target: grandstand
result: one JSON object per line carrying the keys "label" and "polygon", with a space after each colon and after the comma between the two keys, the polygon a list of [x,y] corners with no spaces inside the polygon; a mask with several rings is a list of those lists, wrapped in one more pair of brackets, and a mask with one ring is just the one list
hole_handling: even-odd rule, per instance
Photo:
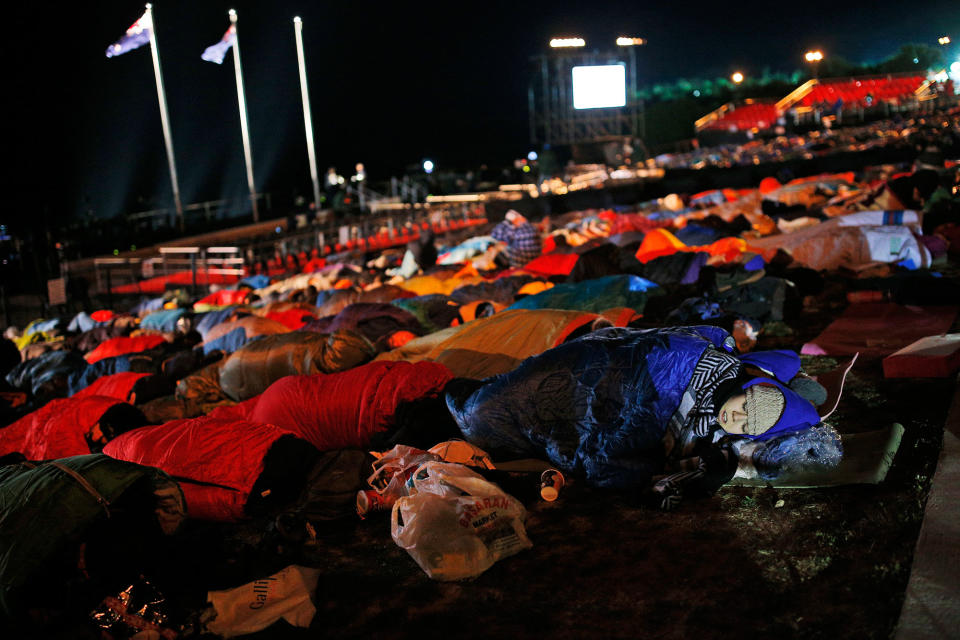
{"label": "grandstand", "polygon": [[918,92],[922,92],[929,84],[922,75],[903,77],[861,78],[839,79],[816,83],[796,102],[799,106],[812,107],[818,104],[834,105],[840,100],[842,105],[870,107],[874,106],[882,100],[899,104],[907,100],[917,97]]}
{"label": "grandstand", "polygon": [[781,114],[775,102],[756,102],[748,99],[744,105],[737,107],[730,105],[725,105],[717,115],[718,117],[707,122],[702,126],[697,126],[698,131],[702,129],[712,129],[726,131],[732,130],[736,131],[765,130],[775,127]]}
{"label": "grandstand", "polygon": [[936,94],[932,90],[932,82],[922,75],[910,74],[828,79],[823,80],[811,79],[777,102],[764,102],[747,99],[743,105],[726,104],[696,121],[695,125],[696,131],[752,132],[757,133],[772,130],[787,113],[797,122],[818,117],[826,113],[838,116],[845,112],[857,110],[861,116],[866,109],[899,107],[934,98]]}

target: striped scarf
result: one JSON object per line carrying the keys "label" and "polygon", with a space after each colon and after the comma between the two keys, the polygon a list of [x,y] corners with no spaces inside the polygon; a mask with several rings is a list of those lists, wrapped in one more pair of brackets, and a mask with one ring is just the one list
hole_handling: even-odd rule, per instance
{"label": "striped scarf", "polygon": [[681,400],[680,406],[671,418],[668,427],[668,438],[667,457],[675,460],[689,455],[697,441],[706,438],[712,442],[717,440],[725,434],[716,424],[714,394],[718,386],[725,381],[736,378],[742,372],[742,365],[738,358],[711,347],[706,350],[696,366],[694,372]]}

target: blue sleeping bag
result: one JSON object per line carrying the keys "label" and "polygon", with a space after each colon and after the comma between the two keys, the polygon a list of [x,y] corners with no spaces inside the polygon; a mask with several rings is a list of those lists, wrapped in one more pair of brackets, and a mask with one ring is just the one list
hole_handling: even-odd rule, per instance
{"label": "blue sleeping bag", "polygon": [[236,307],[227,307],[227,308],[215,310],[196,315],[194,321],[194,328],[201,336],[203,340],[207,340],[208,332],[217,325],[228,320],[235,315],[245,315],[243,314],[238,314]]}
{"label": "blue sleeping bag", "polygon": [[545,457],[564,471],[583,476],[594,486],[624,488],[646,485],[653,475],[663,472],[665,461],[663,438],[671,417],[681,409],[681,404],[698,362],[707,348],[716,347],[728,353],[734,348],[732,338],[720,328],[703,326],[641,330],[621,328],[602,329],[527,359],[516,370],[478,382],[457,380],[447,389],[447,404],[466,439],[489,452],[496,458]]}
{"label": "blue sleeping bag", "polygon": [[246,331],[243,327],[239,327],[209,342],[206,342],[196,348],[202,348],[204,355],[207,355],[215,351],[221,351],[225,354],[230,354],[236,351],[251,341],[261,338],[263,336],[256,336],[252,338],[247,337]]}
{"label": "blue sleeping bag", "polygon": [[177,321],[187,313],[186,309],[176,308],[178,309],[165,309],[153,312],[143,317],[140,324],[140,329],[153,330],[169,333],[176,331]]}
{"label": "blue sleeping bag", "polygon": [[117,373],[127,372],[132,370],[131,356],[137,354],[125,354],[117,356],[105,358],[93,363],[85,363],[86,366],[71,372],[67,381],[68,396],[71,396],[90,385],[99,378]]}

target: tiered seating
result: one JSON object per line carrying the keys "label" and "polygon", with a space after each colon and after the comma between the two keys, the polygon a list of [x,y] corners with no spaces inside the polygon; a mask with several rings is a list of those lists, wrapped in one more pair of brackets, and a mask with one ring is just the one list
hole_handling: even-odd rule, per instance
{"label": "tiered seating", "polygon": [[924,76],[917,76],[890,78],[856,79],[822,82],[818,84],[805,96],[800,100],[799,104],[807,107],[822,103],[833,105],[840,99],[845,106],[861,105],[867,106],[866,99],[868,95],[873,95],[873,105],[883,101],[898,101],[912,96],[914,92],[924,81]]}
{"label": "tiered seating", "polygon": [[722,130],[730,130],[733,126],[738,130],[750,130],[756,128],[762,130],[771,128],[775,126],[779,115],[775,103],[754,103],[741,106],[727,112],[719,119],[709,124],[706,128]]}

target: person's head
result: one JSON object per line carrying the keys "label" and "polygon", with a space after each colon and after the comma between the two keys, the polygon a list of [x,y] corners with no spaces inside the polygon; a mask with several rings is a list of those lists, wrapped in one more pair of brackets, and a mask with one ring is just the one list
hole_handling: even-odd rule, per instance
{"label": "person's head", "polygon": [[123,402],[118,402],[103,413],[100,418],[89,430],[84,436],[91,453],[99,453],[106,444],[118,435],[139,427],[145,426],[148,422],[142,411],[131,405]]}
{"label": "person's head", "polygon": [[521,214],[515,210],[510,209],[506,214],[504,218],[508,221],[517,226],[519,226],[527,222],[527,219]]}
{"label": "person's head", "polygon": [[194,317],[189,314],[185,314],[177,319],[175,327],[175,333],[178,335],[185,335],[194,329]]}
{"label": "person's head", "polygon": [[804,429],[819,423],[820,419],[813,404],[795,392],[771,379],[761,377],[753,379],[741,386],[742,391],[731,394],[720,406],[717,412],[717,421],[723,430],[733,435],[741,435],[749,438],[766,439],[778,433]]}
{"label": "person's head", "polygon": [[781,417],[785,404],[784,394],[776,387],[767,385],[757,384],[729,397],[720,407],[717,418],[719,425],[728,433],[737,435],[760,436],[773,427]]}
{"label": "person's head", "polygon": [[913,175],[914,189],[914,198],[920,202],[925,203],[940,185],[940,177],[938,173],[931,169],[924,169],[916,171]]}

